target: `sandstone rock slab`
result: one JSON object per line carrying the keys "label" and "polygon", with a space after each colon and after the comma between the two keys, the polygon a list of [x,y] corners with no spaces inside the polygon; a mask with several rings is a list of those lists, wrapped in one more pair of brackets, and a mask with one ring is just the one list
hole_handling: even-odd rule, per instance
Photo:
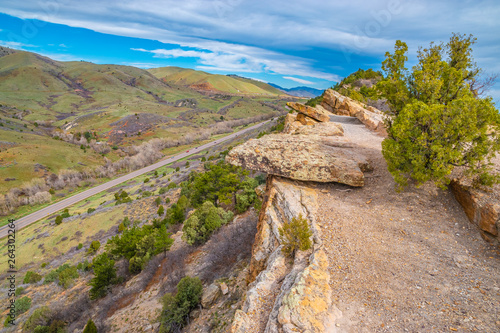
{"label": "sandstone rock slab", "polygon": [[322,107],[318,105],[317,107],[313,107],[305,105],[300,103],[294,102],[288,102],[287,105],[298,112],[303,114],[316,120],[322,122],[327,122],[330,120],[328,111]]}
{"label": "sandstone rock slab", "polygon": [[321,182],[336,182],[358,187],[364,185],[364,176],[362,169],[367,170],[368,163],[364,157],[352,151],[353,145],[347,145],[342,143],[336,144],[331,141],[324,140],[316,136],[274,134],[258,139],[252,139],[232,149],[225,158],[228,163],[250,169],[297,180]]}
{"label": "sandstone rock slab", "polygon": [[206,288],[203,292],[201,303],[202,307],[206,309],[210,307],[220,295],[221,290],[217,284],[212,284]]}

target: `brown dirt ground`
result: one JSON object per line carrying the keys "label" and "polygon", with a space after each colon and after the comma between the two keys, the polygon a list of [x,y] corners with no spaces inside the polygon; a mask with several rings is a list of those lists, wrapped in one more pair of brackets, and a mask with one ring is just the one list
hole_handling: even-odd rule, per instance
{"label": "brown dirt ground", "polygon": [[358,143],[374,165],[374,171],[366,175],[366,185],[362,188],[353,188],[339,184],[317,185],[320,190],[318,223],[323,230],[323,241],[330,260],[331,287],[333,292],[333,304],[327,332],[500,332],[500,251],[483,240],[475,226],[469,222],[461,207],[450,192],[437,189],[431,184],[418,188],[411,186],[401,193],[395,191],[394,183],[381,154],[381,143],[383,138],[367,130],[362,124],[344,124],[345,134],[351,141]]}

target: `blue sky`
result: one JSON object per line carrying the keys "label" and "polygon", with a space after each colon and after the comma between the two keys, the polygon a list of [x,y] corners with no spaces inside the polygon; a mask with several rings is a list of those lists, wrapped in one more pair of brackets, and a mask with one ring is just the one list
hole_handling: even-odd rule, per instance
{"label": "blue sky", "polygon": [[[386,51],[391,51],[397,38],[409,44],[409,65],[414,64],[417,46],[426,46],[432,41],[447,41],[452,33],[472,34],[479,40],[474,48],[474,57],[479,66],[491,73],[500,73],[500,4],[497,0],[487,1],[446,1],[428,0],[346,1],[242,0],[142,1],[132,0],[85,1],[55,0],[2,0],[0,4],[0,45],[36,52],[58,60],[84,60],[96,63],[110,63],[131,65],[143,68],[166,66],[176,66],[192,68],[220,74],[237,74],[290,87],[302,85],[323,89],[359,68],[370,68],[378,69]],[[489,93],[500,101],[500,87],[498,83]]]}

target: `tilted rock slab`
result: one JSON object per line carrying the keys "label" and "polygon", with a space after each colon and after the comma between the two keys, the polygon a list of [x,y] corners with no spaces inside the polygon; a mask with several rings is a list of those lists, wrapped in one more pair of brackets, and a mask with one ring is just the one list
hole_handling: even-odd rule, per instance
{"label": "tilted rock slab", "polygon": [[287,105],[298,112],[303,114],[316,120],[322,122],[329,122],[330,120],[329,115],[330,113],[325,109],[319,105],[315,107],[308,106],[300,103],[294,102],[288,102]]}
{"label": "tilted rock slab", "polygon": [[232,149],[226,157],[226,162],[248,169],[254,170],[297,180],[321,182],[336,182],[358,187],[364,185],[364,171],[370,170],[369,164],[363,156],[353,152],[357,146],[349,143],[340,142],[317,136],[273,134],[257,139],[252,139]]}
{"label": "tilted rock slab", "polygon": [[327,89],[324,93],[323,97],[322,106],[329,111],[335,114],[356,117],[368,128],[381,134],[385,135],[387,134],[384,123],[383,114],[382,112],[370,106],[367,106],[341,94],[331,89]]}
{"label": "tilted rock slab", "polygon": [[[237,311],[231,327],[232,333],[276,333],[307,332],[314,333],[325,332],[324,324],[331,302],[332,291],[329,285],[330,279],[328,268],[328,260],[321,243],[321,231],[316,224],[318,206],[316,190],[303,183],[268,175],[265,199],[259,218],[258,230],[253,247],[250,268],[250,284],[242,309]],[[307,219],[312,234],[313,248],[306,251],[299,251],[291,265],[290,259],[284,257],[280,243],[279,228],[292,219],[300,215]]]}

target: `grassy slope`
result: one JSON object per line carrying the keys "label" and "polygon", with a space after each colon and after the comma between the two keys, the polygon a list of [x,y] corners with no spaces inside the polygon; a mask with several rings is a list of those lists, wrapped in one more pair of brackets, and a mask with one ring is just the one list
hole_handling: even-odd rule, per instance
{"label": "grassy slope", "polygon": [[[89,131],[96,132],[100,141],[107,141],[112,132],[118,130],[113,123],[125,119],[136,121],[135,114],[147,114],[157,116],[163,120],[144,125],[138,120],[137,128],[119,143],[120,147],[140,143],[156,137],[178,138],[187,132],[197,130],[189,123],[204,127],[221,120],[217,111],[241,98],[237,96],[226,98],[204,95],[184,85],[173,82],[164,82],[155,76],[159,73],[182,76],[189,72],[189,82],[201,82],[205,79],[223,92],[235,93],[239,90],[257,95],[247,96],[224,116],[224,120],[237,119],[272,112],[270,108],[263,107],[255,100],[275,100],[280,92],[269,86],[253,81],[171,67],[160,68],[152,73],[135,67],[115,65],[98,65],[87,62],[59,62],[30,52],[16,51],[0,47],[0,193],[5,193],[9,188],[16,187],[33,178],[42,176],[43,172],[34,172],[36,162],[47,167],[49,172],[57,173],[61,169],[83,169],[81,163],[91,167],[105,163],[104,158],[90,149],[85,153],[80,147],[50,138],[47,132],[35,127],[35,122],[51,121],[53,128],[71,126],[72,133]],[[190,111],[189,107],[178,107],[172,103],[185,98],[198,100],[196,108],[203,111],[180,119],[185,111]],[[106,157],[114,161],[119,157],[112,150]],[[22,119],[15,119],[16,115],[22,113]],[[17,178],[8,182],[4,178]]]}
{"label": "grassy slope", "polygon": [[208,84],[216,90],[236,94],[247,94],[270,95],[272,96],[283,95],[283,93],[275,88],[265,83],[247,79],[223,75],[211,74],[205,72],[188,69],[184,69],[176,67],[164,67],[147,70],[152,74],[168,83],[187,86],[206,84]]}

